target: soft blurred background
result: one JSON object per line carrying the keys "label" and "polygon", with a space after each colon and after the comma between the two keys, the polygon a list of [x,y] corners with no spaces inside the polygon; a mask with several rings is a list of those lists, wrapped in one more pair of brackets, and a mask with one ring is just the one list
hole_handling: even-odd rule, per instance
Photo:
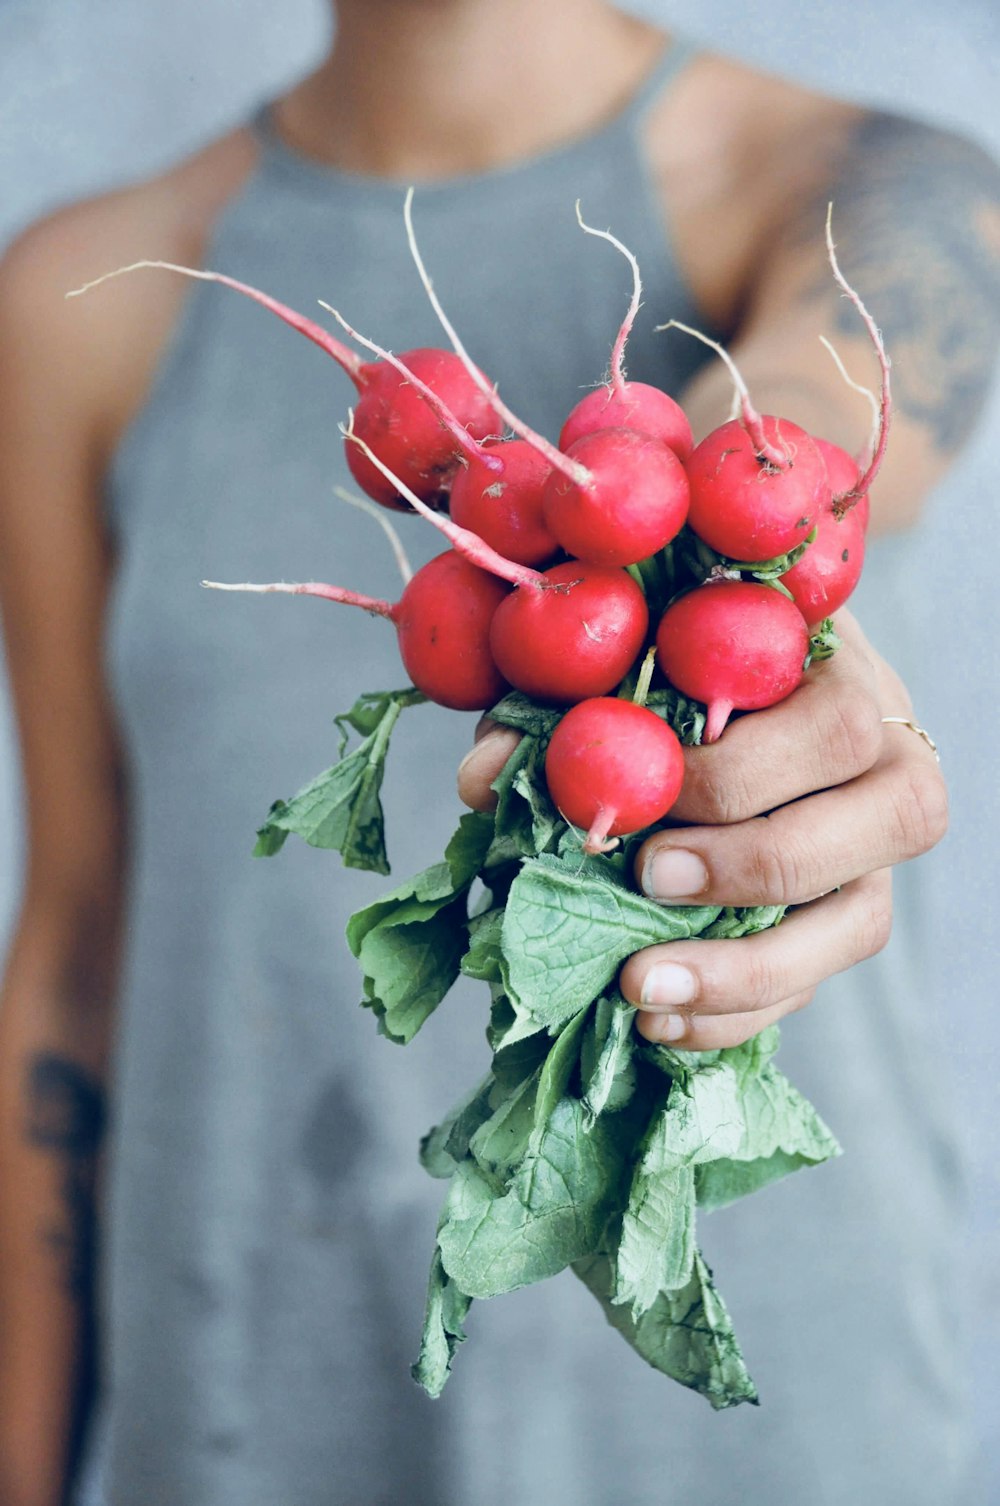
{"label": "soft blurred background", "polygon": [[[987,1473],[1000,1500],[1000,1385],[994,1360],[1000,1349],[1000,1148],[994,1092],[1000,1073],[996,912],[1000,839],[995,753],[1000,741],[993,611],[995,598],[992,544],[1000,489],[987,457],[1000,446],[1000,402],[995,391],[975,442],[935,498],[922,528],[913,570],[913,613],[905,620],[884,621],[880,601],[862,591],[858,609],[870,634],[909,680],[920,719],[938,738],[953,794],[953,831],[929,860],[936,884],[938,966],[925,983],[940,1007],[941,1072],[958,1078],[972,1173],[973,1214],[968,1263],[980,1303],[975,1338],[975,1383]],[[307,70],[328,42],[326,0],[172,0],[168,6],[141,0],[0,0],[0,249],[25,224],[56,205],[147,173],[189,152]],[[834,94],[898,109],[957,128],[1000,153],[1000,127],[995,70],[1000,48],[1000,9],[988,0],[822,0],[805,7],[792,0],[647,0],[630,8],[716,48]],[[0,678],[0,944],[9,926],[19,882],[19,800],[12,735]],[[934,628],[950,618],[945,648]]]}

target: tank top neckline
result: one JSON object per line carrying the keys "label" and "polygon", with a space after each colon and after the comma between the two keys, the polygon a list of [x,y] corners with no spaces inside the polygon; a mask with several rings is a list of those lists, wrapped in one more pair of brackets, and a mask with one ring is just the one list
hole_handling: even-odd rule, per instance
{"label": "tank top neckline", "polygon": [[[434,198],[439,205],[453,198],[465,198],[480,187],[491,190],[508,183],[521,190],[527,181],[570,169],[575,161],[611,147],[624,138],[633,140],[649,108],[672,84],[696,54],[696,46],[689,40],[675,37],[667,44],[629,99],[612,117],[583,134],[553,146],[490,169],[419,181],[416,187],[421,198]],[[398,207],[398,200],[410,185],[408,180],[360,173],[326,163],[294,147],[281,136],[274,121],[272,100],[262,103],[248,122],[260,150],[259,172],[272,169],[286,179],[297,179],[305,186],[319,186],[325,190]]]}

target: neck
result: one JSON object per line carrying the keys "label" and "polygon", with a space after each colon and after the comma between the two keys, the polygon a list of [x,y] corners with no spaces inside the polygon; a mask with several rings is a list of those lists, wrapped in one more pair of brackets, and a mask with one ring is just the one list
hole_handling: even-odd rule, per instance
{"label": "neck", "polygon": [[276,124],[287,142],[311,157],[352,172],[416,181],[486,171],[558,146],[598,127],[622,108],[655,61],[665,42],[664,34],[598,0],[352,0],[338,0],[335,48],[318,70],[276,105]]}

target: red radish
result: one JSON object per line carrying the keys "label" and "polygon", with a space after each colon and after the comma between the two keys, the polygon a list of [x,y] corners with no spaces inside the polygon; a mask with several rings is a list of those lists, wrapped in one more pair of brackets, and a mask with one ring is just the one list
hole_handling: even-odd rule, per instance
{"label": "red radish", "polygon": [[[351,379],[360,394],[355,416],[359,434],[412,491],[429,501],[438,501],[457,464],[458,450],[453,436],[427,404],[409,378],[410,372],[439,394],[460,425],[476,438],[485,438],[497,427],[482,384],[471,376],[464,362],[451,351],[421,348],[408,353],[404,359],[409,372],[404,378],[389,362],[366,362],[321,326],[251,286],[224,275],[161,261],[143,260],[103,275],[66,296],[77,296],[116,276],[143,268],[161,269],[230,287],[262,305],[328,353]],[[356,481],[370,496],[384,505],[403,507],[398,495],[360,452],[348,447],[347,460]]]}
{"label": "red radish", "polygon": [[484,448],[460,465],[453,478],[450,491],[449,512],[454,521],[478,534],[483,540],[509,559],[530,566],[545,565],[559,553],[559,546],[545,522],[542,504],[544,485],[551,472],[549,462],[524,440],[511,440]]}
{"label": "red radish", "polygon": [[[858,463],[842,448],[828,441],[817,438],[813,441],[823,457],[834,498],[851,495],[859,480],[860,470]],[[857,498],[851,510],[862,522],[863,531],[867,532],[870,518],[870,497],[866,493]]]}
{"label": "red radish", "polygon": [[754,441],[738,419],[730,420],[708,435],[695,449],[686,466],[690,487],[689,524],[698,536],[721,554],[740,561],[761,561],[784,554],[805,540],[814,526],[822,508],[829,505],[831,493],[823,457],[808,434],[790,421],[766,416],[760,421],[768,443],[787,457],[783,469],[762,458]]}
{"label": "red radish", "polygon": [[[598,441],[587,453],[587,464],[557,448],[517,417],[504,403],[475,366],[441,304],[417,246],[412,219],[412,189],[404,201],[404,214],[411,253],[427,295],[453,346],[499,418],[538,451],[570,486],[556,508],[561,522],[558,531],[549,510],[549,499],[556,475],[549,479],[545,518],[566,552],[579,553],[571,535],[590,539],[588,558],[595,563],[635,564],[668,543],[684,522],[678,502],[681,485],[673,471],[666,482],[668,496],[651,504],[656,526],[644,526],[640,539],[636,514],[646,511],[642,503],[630,508],[628,493],[630,485],[641,484],[643,501],[649,505],[650,487],[634,455],[627,460],[604,443],[604,436],[621,430],[602,431],[579,441],[577,446]],[[661,455],[677,460],[668,447],[644,435],[639,437],[647,460],[664,477],[668,464]],[[580,512],[580,527],[573,524],[570,515]]]}
{"label": "red radish", "polygon": [[588,394],[573,408],[560,434],[559,447],[565,452],[585,434],[604,428],[631,428],[666,443],[683,461],[692,452],[693,440],[690,424],[680,405],[659,389],[645,383],[627,381],[624,374],[624,351],[641,301],[642,285],[638,263],[632,252],[609,231],[601,231],[585,224],[577,200],[576,211],[578,223],[585,232],[606,240],[625,256],[632,270],[633,290],[631,299],[612,351],[609,380],[606,385]]}
{"label": "red radish", "polygon": [[607,693],[622,681],[643,645],[648,627],[648,610],[644,595],[633,579],[622,570],[567,561],[543,573],[546,589],[519,588],[502,603],[491,625],[490,642],[495,661],[503,674],[517,689],[544,702],[567,704]]}
{"label": "red radish", "polygon": [[790,694],[801,681],[810,641],[805,621],[793,601],[771,586],[740,581],[718,580],[705,583],[674,602],[662,617],[656,637],[658,663],[672,685],[686,695],[706,703],[708,711],[704,740],[711,743],[719,738],[733,709],[754,710],[775,704]]}
{"label": "red radish", "polygon": [[583,485],[554,470],[545,485],[544,517],[553,534],[568,553],[594,564],[627,566],[653,555],[673,539],[683,526],[688,510],[689,487],[683,466],[673,451],[657,439],[627,428],[608,428],[585,435],[572,446],[567,457],[585,467],[590,479]]}
{"label": "red radish", "polygon": [[[360,398],[355,413],[356,431],[404,484],[426,501],[440,504],[458,464],[459,450],[451,433],[432,411],[418,389],[404,379],[387,363],[380,361],[361,365],[357,382]],[[409,371],[436,392],[472,436],[483,439],[497,428],[489,403],[470,381],[464,368],[451,351],[418,348],[402,357]],[[347,463],[358,485],[380,503],[408,510],[398,494],[357,447],[347,446]]]}
{"label": "red radish", "polygon": [[618,836],[638,831],[662,819],[678,797],[684,777],[683,752],[675,734],[656,714],[628,700],[602,698],[586,700],[572,707],[559,722],[551,738],[545,760],[546,779],[553,802],[568,822],[587,831],[584,852],[595,853],[615,848]]}
{"label": "red radish", "polygon": [[860,577],[864,560],[865,544],[864,521],[856,508],[838,519],[832,503],[821,513],[816,526],[816,535],[797,564],[781,576],[781,584],[788,589],[807,624],[814,626],[839,609],[851,595]]}
{"label": "red radish", "polygon": [[[354,329],[335,308],[321,300],[321,305],[333,315],[349,335],[392,366],[422,396],[453,436],[458,463],[450,488],[449,510],[453,519],[513,562],[529,565],[548,563],[558,552],[558,545],[545,525],[542,510],[542,489],[551,467],[537,451],[523,440],[482,443],[461,426],[439,394],[419,379],[403,361]],[[362,453],[360,463],[372,465]]]}
{"label": "red radish", "polygon": [[574,443],[585,435],[602,428],[621,427],[633,429],[657,439],[667,445],[682,461],[687,459],[693,448],[693,438],[690,424],[680,405],[660,389],[642,382],[631,381],[623,383],[625,394],[617,393],[613,385],[605,385],[587,394],[571,411],[560,433],[559,448],[567,452]]}
{"label": "red radish", "polygon": [[336,586],[320,583],[226,584],[206,581],[201,584],[219,590],[308,595],[358,607],[388,619],[396,626],[401,657],[413,684],[433,701],[455,710],[484,710],[494,705],[508,688],[493,659],[488,642],[491,619],[510,590],[501,580],[473,565],[449,549],[416,571],[396,604]]}
{"label": "red radish", "polygon": [[493,658],[489,645],[490,624],[499,606],[509,593],[509,587],[448,550],[424,565],[404,591],[394,614],[402,661],[415,686],[434,701],[457,710],[485,710],[496,704],[508,688]]}

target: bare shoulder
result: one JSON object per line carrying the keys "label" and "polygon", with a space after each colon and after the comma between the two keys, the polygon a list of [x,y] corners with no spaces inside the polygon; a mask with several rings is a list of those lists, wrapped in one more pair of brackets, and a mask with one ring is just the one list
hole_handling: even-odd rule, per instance
{"label": "bare shoulder", "polygon": [[101,297],[101,291],[68,303],[64,294],[112,268],[146,257],[197,263],[216,216],[252,170],[255,148],[247,132],[235,132],[159,176],[61,209],[30,227],[15,240],[0,263],[0,359],[22,393],[43,390],[68,422],[84,424],[101,447],[111,446],[141,400],[188,290],[171,279],[122,279],[113,298]]}
{"label": "bare shoulder", "polygon": [[821,179],[857,124],[861,113],[853,107],[707,52],[696,57],[653,113],[648,123],[647,146],[678,256],[699,303],[716,327],[729,332],[735,327],[763,241],[783,209]]}
{"label": "bare shoulder", "polygon": [[997,188],[997,168],[984,150],[952,133],[900,116],[861,108],[708,53],[693,61],[652,119],[649,146],[682,261],[707,311],[724,328],[734,328],[760,268],[779,242],[795,239],[822,252],[822,231],[828,199],[836,205],[837,236],[849,257],[851,239],[872,235],[874,218],[901,235],[921,235],[933,220],[940,236],[949,221],[961,237],[972,214],[997,243],[997,230],[986,227]]}

